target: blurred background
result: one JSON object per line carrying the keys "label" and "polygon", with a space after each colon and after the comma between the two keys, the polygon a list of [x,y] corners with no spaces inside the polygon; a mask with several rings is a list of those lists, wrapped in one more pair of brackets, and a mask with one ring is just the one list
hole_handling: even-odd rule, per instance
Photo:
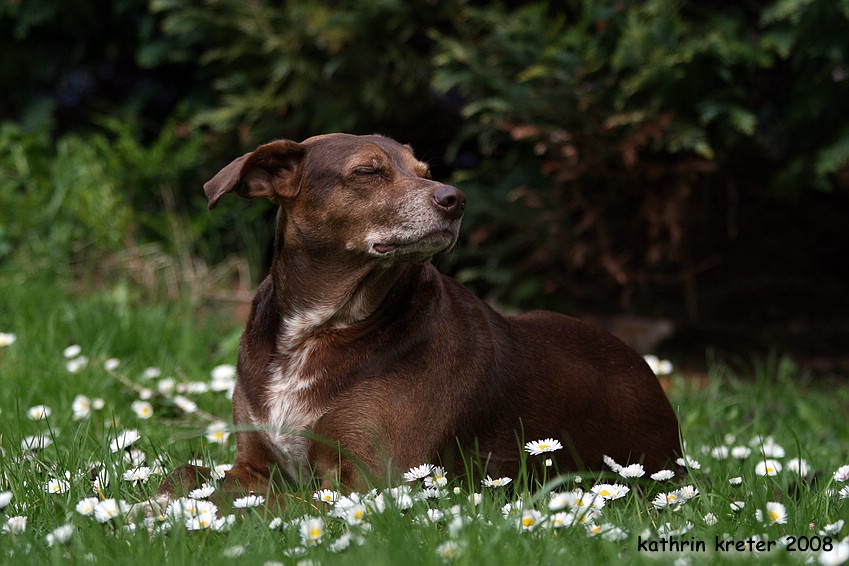
{"label": "blurred background", "polygon": [[788,354],[807,368],[841,373],[849,363],[849,0],[644,0],[489,2],[462,0],[287,1],[255,0],[1,0],[0,5],[0,269],[20,280],[51,278],[82,293],[100,288],[131,304],[186,299],[201,309],[226,303],[239,321],[268,264],[274,215],[268,204],[233,199],[210,214],[200,186],[233,158],[273,138],[301,139],[324,132],[382,133],[414,146],[419,157],[430,162],[436,178],[463,188],[470,200],[459,246],[438,265],[504,311],[543,307],[587,318],[615,331],[642,351],[670,355],[697,366],[713,356],[746,359],[768,352]]}

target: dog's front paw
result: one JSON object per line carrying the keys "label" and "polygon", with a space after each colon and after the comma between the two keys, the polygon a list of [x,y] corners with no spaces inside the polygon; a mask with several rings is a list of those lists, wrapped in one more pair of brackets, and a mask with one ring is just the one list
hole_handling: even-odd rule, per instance
{"label": "dog's front paw", "polygon": [[210,468],[187,464],[176,469],[165,478],[160,485],[159,490],[159,495],[172,499],[187,495],[191,491],[200,487],[204,484],[210,483],[212,475]]}

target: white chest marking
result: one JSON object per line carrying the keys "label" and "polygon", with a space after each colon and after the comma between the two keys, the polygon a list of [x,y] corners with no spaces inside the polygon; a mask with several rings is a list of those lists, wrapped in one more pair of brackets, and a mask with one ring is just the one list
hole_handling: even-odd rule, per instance
{"label": "white chest marking", "polygon": [[310,432],[327,407],[318,406],[312,398],[311,391],[320,375],[316,372],[305,370],[315,347],[314,331],[328,321],[335,312],[330,309],[316,309],[309,312],[301,313],[286,320],[277,345],[278,354],[288,361],[284,364],[272,364],[269,368],[269,380],[266,390],[267,423],[254,422],[254,425],[265,431],[278,456],[278,463],[293,480],[301,480],[306,469],[308,441],[304,433]]}

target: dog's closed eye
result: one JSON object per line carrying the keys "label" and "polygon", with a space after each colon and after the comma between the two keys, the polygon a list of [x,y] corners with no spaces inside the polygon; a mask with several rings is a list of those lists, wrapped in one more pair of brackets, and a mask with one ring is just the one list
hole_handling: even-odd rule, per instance
{"label": "dog's closed eye", "polygon": [[373,159],[370,163],[361,164],[352,170],[352,174],[356,176],[370,176],[374,175],[383,176],[387,175],[387,169],[381,161],[377,159]]}

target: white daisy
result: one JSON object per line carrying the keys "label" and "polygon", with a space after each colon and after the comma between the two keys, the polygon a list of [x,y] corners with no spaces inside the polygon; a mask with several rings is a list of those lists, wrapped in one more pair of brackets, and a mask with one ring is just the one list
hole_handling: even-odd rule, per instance
{"label": "white daisy", "polygon": [[395,487],[386,490],[384,493],[388,494],[392,499],[396,508],[400,510],[405,510],[411,508],[414,502],[411,496],[411,491],[409,487],[410,486],[403,485]]}
{"label": "white daisy", "polygon": [[230,364],[224,364],[216,366],[212,369],[211,374],[212,380],[230,380],[236,378],[236,367]]}
{"label": "white daisy", "polygon": [[502,487],[507,485],[512,482],[512,478],[506,477],[496,478],[492,478],[488,475],[482,482],[483,487]]}
{"label": "white daisy", "polygon": [[608,500],[613,500],[621,498],[628,494],[630,490],[630,488],[626,486],[618,484],[598,484],[591,488],[592,492],[601,497]]}
{"label": "white daisy", "polygon": [[343,515],[343,519],[351,526],[360,525],[366,517],[367,509],[363,503],[356,503],[346,509]]}
{"label": "white daisy", "polygon": [[230,435],[227,423],[220,421],[210,423],[207,428],[205,434],[207,441],[218,444],[226,444]]}
{"label": "white daisy", "polygon": [[652,354],[644,355],[644,359],[652,371],[658,376],[662,376],[671,374],[673,370],[673,365],[669,360],[661,359],[657,356]]}
{"label": "white daisy", "polygon": [[711,449],[710,453],[712,457],[718,460],[724,460],[728,458],[730,454],[730,448],[724,445],[720,445],[715,447]]}
{"label": "white daisy", "polygon": [[317,501],[321,501],[332,505],[339,499],[340,494],[336,491],[328,489],[321,489],[313,494],[313,499]]}
{"label": "white daisy", "polygon": [[188,497],[194,499],[206,499],[212,495],[215,491],[215,487],[210,485],[206,483],[203,483],[200,488],[196,488],[188,493]]}
{"label": "white daisy", "polygon": [[806,476],[809,474],[810,470],[808,463],[804,459],[800,458],[793,458],[787,462],[787,466],[790,471],[800,476]]}
{"label": "white daisy", "polygon": [[717,524],[718,522],[718,518],[712,513],[706,513],[703,519],[705,524],[709,526],[712,526]]}
{"label": "white daisy", "polygon": [[130,482],[134,485],[147,482],[152,472],[151,467],[141,466],[125,471],[123,475],[123,480]]}
{"label": "white daisy", "polygon": [[42,434],[24,437],[21,442],[21,449],[24,451],[43,449],[53,444],[52,440],[49,436]]}
{"label": "white daisy", "polygon": [[246,496],[238,498],[233,501],[233,506],[236,508],[249,508],[261,506],[265,503],[265,497],[251,494]]}
{"label": "white daisy", "polygon": [[701,467],[699,462],[693,458],[689,456],[684,456],[686,457],[676,459],[676,463],[681,466],[691,469],[696,470],[700,469]]}
{"label": "white daisy", "polygon": [[751,449],[749,447],[740,445],[741,446],[736,446],[732,448],[730,453],[733,458],[740,460],[746,459],[751,453]]}
{"label": "white daisy", "polygon": [[752,444],[756,448],[760,448],[764,458],[783,458],[785,455],[785,449],[776,443],[772,437],[768,437],[761,443]]}
{"label": "white daisy", "polygon": [[735,501],[730,504],[730,507],[732,511],[737,512],[745,508],[745,502],[743,501]]}
{"label": "white daisy", "polygon": [[142,378],[148,380],[157,378],[161,376],[162,372],[160,368],[156,367],[149,367],[144,370],[142,374]]}
{"label": "white daisy", "polygon": [[162,379],[157,382],[157,391],[161,394],[166,396],[170,396],[174,392],[176,387],[176,383],[175,379],[171,377],[167,377]]}
{"label": "white daisy", "polygon": [[246,551],[245,547],[241,545],[236,545],[224,549],[222,552],[222,555],[227,558],[235,558],[243,555]]}
{"label": "white daisy", "polygon": [[109,498],[102,501],[98,501],[95,505],[94,512],[94,516],[97,521],[101,523],[105,523],[117,517],[128,508],[124,501]]}
{"label": "white daisy", "polygon": [[110,444],[110,449],[113,453],[124,450],[132,445],[141,438],[137,430],[130,429],[121,432]]}
{"label": "white daisy", "polygon": [[564,497],[565,505],[579,514],[583,513],[588,510],[601,510],[605,505],[605,499],[592,492],[586,492],[581,489],[576,489],[563,493]]}
{"label": "white daisy", "polygon": [[834,544],[830,550],[824,550],[818,555],[817,560],[821,566],[839,566],[846,563],[849,558],[849,539],[844,539],[838,543]]}
{"label": "white daisy", "polygon": [[542,513],[533,509],[526,509],[522,511],[522,515],[518,520],[518,525],[519,529],[525,531],[532,530],[540,524],[543,518]]}
{"label": "white daisy", "polygon": [[755,516],[758,521],[768,524],[785,524],[787,521],[787,515],[785,506],[778,502],[768,502],[766,505],[766,513],[765,515],[761,509],[756,510]]}
{"label": "white daisy", "polygon": [[13,516],[8,518],[6,522],[3,526],[3,532],[14,534],[21,534],[26,531],[27,521],[27,516]]}
{"label": "white daisy", "polygon": [[598,532],[595,532],[596,535],[600,534],[602,538],[608,541],[615,542],[622,541],[628,538],[628,531],[622,528],[608,523],[598,526]]}
{"label": "white daisy", "polygon": [[565,512],[558,512],[551,515],[548,521],[548,525],[553,528],[561,528],[569,526],[573,524],[575,520],[575,516],[571,513]]}
{"label": "white daisy", "polygon": [[670,479],[675,476],[675,472],[671,470],[661,470],[650,475],[650,478],[656,481],[666,481]]}
{"label": "white daisy", "polygon": [[676,528],[672,527],[671,523],[665,523],[657,528],[657,533],[659,538],[664,539],[680,537],[689,532],[694,526],[693,522],[687,521],[683,526]]}
{"label": "white daisy", "polygon": [[211,479],[218,481],[225,479],[226,472],[232,469],[232,464],[216,464],[211,467],[210,474]]}
{"label": "white daisy", "polygon": [[832,535],[833,536],[839,534],[843,527],[845,522],[842,518],[834,523],[823,526],[819,534],[822,536]]}
{"label": "white daisy", "polygon": [[86,516],[91,516],[94,514],[95,508],[100,499],[93,497],[89,497],[79,501],[76,506],[76,511],[80,514]]}
{"label": "white daisy", "polygon": [[353,535],[349,532],[351,531],[347,531],[342,534],[334,541],[326,547],[332,552],[338,553],[343,551],[347,549],[350,545],[353,540]]}
{"label": "white daisy", "polygon": [[82,352],[81,346],[76,344],[66,347],[63,351],[63,355],[66,359],[70,359],[78,357]]}
{"label": "white daisy", "polygon": [[462,552],[462,548],[459,543],[453,540],[449,540],[436,547],[436,554],[441,558],[446,561],[458,558]]}
{"label": "white daisy", "polygon": [[446,475],[446,471],[444,467],[434,466],[430,475],[424,478],[424,484],[428,487],[445,487],[448,482]]}
{"label": "white daisy", "polygon": [[146,461],[146,454],[142,451],[138,449],[134,448],[129,449],[124,451],[123,456],[123,460],[127,463],[133,465],[140,465]]}
{"label": "white daisy", "polygon": [[430,508],[426,510],[426,515],[429,521],[435,523],[442,521],[446,515],[441,510],[434,508]]}
{"label": "white daisy", "polygon": [[70,373],[77,373],[84,369],[88,363],[88,358],[84,356],[81,356],[71,359],[66,362],[66,370]]}
{"label": "white daisy", "polygon": [[619,475],[625,478],[637,478],[641,477],[646,473],[642,465],[638,463],[636,463],[625,467],[623,467],[618,471]]}
{"label": "white daisy", "polygon": [[188,518],[192,518],[202,514],[215,516],[217,510],[217,506],[209,501],[192,499],[193,498],[183,497],[171,502],[166,510],[166,516],[173,518],[176,522]]}
{"label": "white daisy", "polygon": [[74,531],[74,526],[70,524],[65,524],[58,527],[46,535],[45,540],[48,546],[53,546],[56,544],[63,544],[69,541]]}
{"label": "white daisy", "polygon": [[849,481],[849,465],[843,465],[835,472],[833,477],[835,481],[840,482],[844,482]]}
{"label": "white daisy", "polygon": [[208,384],[205,382],[199,382],[190,382],[185,385],[184,392],[188,394],[197,395],[207,393],[210,389]]}
{"label": "white daisy", "polygon": [[775,476],[782,471],[782,464],[774,459],[768,459],[758,463],[755,468],[755,473],[760,476]]}
{"label": "white daisy", "polygon": [[403,474],[403,479],[407,482],[412,482],[421,479],[423,479],[431,474],[433,467],[431,464],[423,464],[418,466],[410,468],[409,471]]}
{"label": "white daisy", "polygon": [[204,512],[200,512],[192,516],[185,517],[185,528],[190,531],[204,530],[213,528],[216,523],[216,517],[214,513],[206,511]]}
{"label": "white daisy", "polygon": [[86,395],[77,395],[72,402],[73,420],[80,420],[88,417],[91,411],[91,401]]}
{"label": "white daisy", "polygon": [[63,479],[51,478],[45,486],[45,492],[53,494],[61,494],[66,492],[70,487],[70,483]]}
{"label": "white daisy", "polygon": [[502,506],[501,510],[502,514],[505,519],[510,517],[519,516],[524,508],[524,504],[522,500],[518,500],[513,502],[509,502]]}
{"label": "white daisy", "polygon": [[104,361],[103,367],[106,371],[111,373],[118,369],[121,363],[119,359],[114,358],[110,358]]}
{"label": "white daisy", "polygon": [[44,405],[36,405],[27,409],[27,415],[30,420],[42,420],[48,418],[52,414],[52,410],[48,406]]}
{"label": "white daisy", "polygon": [[849,499],[849,486],[845,486],[839,490],[837,494],[840,499]]}
{"label": "white daisy", "polygon": [[7,507],[13,498],[12,492],[7,491],[5,492],[0,492],[0,511]]}
{"label": "white daisy", "polygon": [[142,419],[150,419],[153,415],[153,407],[149,401],[143,400],[136,400],[131,403],[131,409],[136,415],[138,417]]}
{"label": "white daisy", "polygon": [[559,440],[551,438],[547,438],[542,440],[532,441],[525,444],[524,448],[530,455],[534,456],[549,452],[551,452],[562,449],[562,445]]}
{"label": "white daisy", "polygon": [[196,412],[198,408],[197,404],[193,401],[181,395],[176,395],[172,400],[177,407],[184,412],[188,414],[191,414]]}
{"label": "white daisy", "polygon": [[236,384],[236,368],[230,364],[218,366],[212,370],[212,378],[209,383],[209,387],[212,391],[219,392],[223,392],[227,398],[231,398]]}
{"label": "white daisy", "polygon": [[0,348],[8,347],[15,343],[16,339],[16,335],[12,333],[0,333]]}
{"label": "white daisy", "polygon": [[678,505],[678,495],[674,492],[661,492],[656,495],[651,504],[657,509],[663,509],[672,506]]}
{"label": "white daisy", "polygon": [[318,544],[321,540],[324,534],[324,521],[319,517],[305,517],[300,521],[299,531],[301,538],[302,544],[313,546]]}
{"label": "white daisy", "polygon": [[728,480],[729,484],[733,486],[738,486],[742,484],[744,479],[740,476],[736,476],[738,477],[733,477]]}
{"label": "white daisy", "polygon": [[606,465],[614,472],[619,472],[623,467],[612,459],[612,458],[606,455],[603,455],[603,460]]}
{"label": "white daisy", "polygon": [[699,490],[692,485],[686,485],[676,490],[676,494],[678,495],[679,499],[685,502],[690,500],[694,498],[699,495]]}

